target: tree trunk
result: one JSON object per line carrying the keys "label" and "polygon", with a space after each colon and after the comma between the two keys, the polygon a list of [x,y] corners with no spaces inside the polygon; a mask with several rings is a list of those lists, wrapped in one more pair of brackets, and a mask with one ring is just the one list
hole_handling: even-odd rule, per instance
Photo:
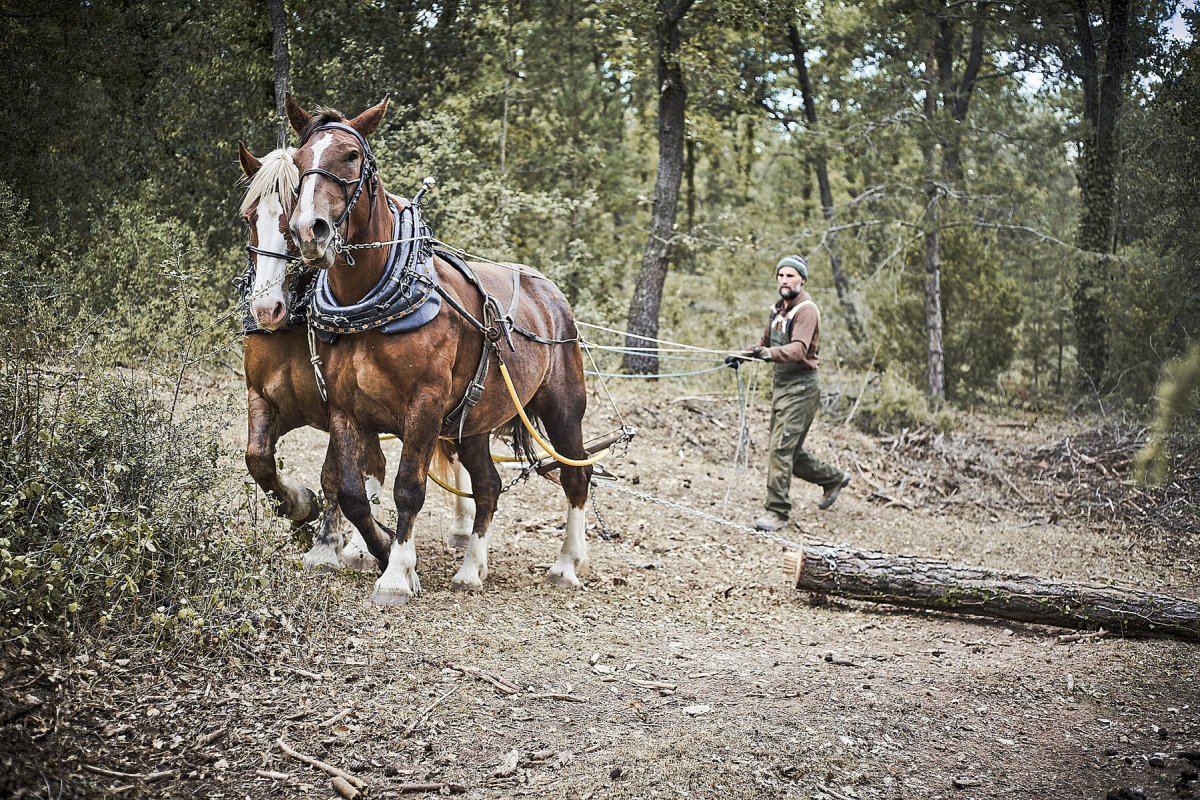
{"label": "tree trunk", "polygon": [[928,394],[933,397],[945,398],[944,354],[942,336],[942,318],[940,288],[939,197],[936,125],[937,111],[937,78],[934,61],[934,46],[931,40],[925,63],[925,77],[927,84],[923,110],[930,130],[925,132],[923,147],[926,166],[925,192],[927,199],[924,223],[924,249],[926,273],[926,291],[925,316],[927,336]]}
{"label": "tree trunk", "polygon": [[1109,351],[1104,303],[1110,286],[1108,256],[1114,252],[1119,145],[1118,132],[1124,83],[1129,69],[1128,40],[1132,23],[1129,0],[1113,0],[1103,17],[1102,30],[1106,44],[1102,68],[1096,46],[1087,0],[1075,0],[1075,30],[1080,59],[1077,71],[1083,85],[1084,103],[1084,138],[1081,144],[1080,174],[1079,179],[1082,207],[1078,236],[1079,249],[1097,255],[1083,257],[1073,295],[1073,314],[1075,322],[1081,389],[1099,389],[1107,386],[1106,374]]}
{"label": "tree trunk", "polygon": [[[849,280],[841,266],[837,253],[836,233],[831,231],[826,238],[826,248],[829,254],[834,284],[850,335],[854,341],[860,343],[865,340],[865,335],[850,288]],[[811,82],[805,59],[807,48],[800,37],[798,29],[794,23],[788,23],[788,36],[797,71],[808,129],[817,131],[817,116]],[[826,156],[823,148],[819,148],[812,159],[815,167],[823,217],[832,228],[834,217],[834,208]]]}
{"label": "tree trunk", "polygon": [[286,146],[289,127],[285,110],[285,99],[288,89],[289,55],[287,36],[287,18],[282,0],[269,0],[269,14],[272,33],[272,58],[274,74],[274,88],[278,129],[277,138],[279,147]]}
{"label": "tree trunk", "polygon": [[907,607],[923,608],[1080,629],[1103,628],[1119,635],[1140,634],[1200,640],[1200,602],[1152,593],[1056,581],[1015,573],[1004,573],[937,560],[822,545],[805,545],[801,553],[788,553],[784,566],[795,579],[798,590]]}
{"label": "tree trunk", "polygon": [[[656,28],[659,157],[650,228],[629,310],[626,344],[628,348],[654,347],[657,336],[663,287],[668,267],[668,256],[676,218],[684,154],[684,125],[687,94],[678,57],[681,39],[679,24],[694,0],[659,0]],[[659,358],[653,354],[625,353],[622,367],[625,372],[635,374],[657,374]]]}

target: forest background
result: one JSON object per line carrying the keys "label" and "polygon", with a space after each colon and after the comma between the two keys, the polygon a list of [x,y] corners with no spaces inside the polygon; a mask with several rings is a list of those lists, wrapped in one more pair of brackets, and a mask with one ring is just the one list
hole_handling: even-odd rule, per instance
{"label": "forest background", "polygon": [[[240,3],[5,0],[0,6],[0,128],[7,151],[0,179],[0,290],[5,466],[0,556],[9,636],[23,642],[37,631],[134,615],[190,576],[185,565],[214,557],[212,530],[230,524],[200,498],[219,484],[211,417],[175,413],[179,374],[239,364],[241,315],[232,281],[244,269],[237,140],[261,155],[288,138],[277,110],[279,76],[304,106],[331,105],[352,116],[389,93],[392,107],[372,143],[389,190],[411,197],[426,174],[439,179],[426,214],[440,239],[490,257],[533,264],[559,282],[584,321],[719,350],[743,348],[761,331],[778,257],[799,252],[811,263],[810,289],[824,310],[822,358],[829,374],[863,387],[860,420],[879,427],[928,424],[937,409],[997,404],[1049,414],[1121,409],[1145,423],[1163,366],[1187,351],[1200,325],[1200,227],[1195,225],[1200,184],[1198,13],[1189,3],[1121,0],[811,3],[596,0]],[[617,366],[635,373],[692,369],[650,355],[627,354]],[[164,529],[194,537],[159,554]],[[63,567],[111,558],[100,570]]]}

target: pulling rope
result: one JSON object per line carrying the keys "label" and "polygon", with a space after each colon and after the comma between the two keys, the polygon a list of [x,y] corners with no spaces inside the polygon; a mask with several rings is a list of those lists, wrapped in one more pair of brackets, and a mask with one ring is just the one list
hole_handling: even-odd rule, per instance
{"label": "pulling rope", "polygon": [[506,366],[502,359],[498,359],[500,373],[507,387],[517,413],[535,442],[540,446],[555,460],[567,466],[580,467],[590,466],[598,462],[606,455],[606,450],[589,458],[581,460],[567,458],[558,454],[551,444],[539,434],[535,427],[529,419],[522,405]]}

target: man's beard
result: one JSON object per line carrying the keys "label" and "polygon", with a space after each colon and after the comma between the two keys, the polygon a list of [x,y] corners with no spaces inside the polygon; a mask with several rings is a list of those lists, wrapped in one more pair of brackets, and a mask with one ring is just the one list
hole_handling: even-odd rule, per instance
{"label": "man's beard", "polygon": [[798,297],[799,291],[795,289],[787,287],[781,287],[778,292],[781,297],[786,300],[790,300]]}

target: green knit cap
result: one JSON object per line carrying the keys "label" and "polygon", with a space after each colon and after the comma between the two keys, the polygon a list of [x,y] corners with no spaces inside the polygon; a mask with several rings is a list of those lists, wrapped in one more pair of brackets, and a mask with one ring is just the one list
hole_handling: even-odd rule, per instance
{"label": "green knit cap", "polygon": [[776,266],[776,275],[780,268],[787,267],[791,267],[798,271],[801,276],[807,281],[808,275],[808,270],[807,265],[804,259],[797,255],[788,255],[780,260]]}

